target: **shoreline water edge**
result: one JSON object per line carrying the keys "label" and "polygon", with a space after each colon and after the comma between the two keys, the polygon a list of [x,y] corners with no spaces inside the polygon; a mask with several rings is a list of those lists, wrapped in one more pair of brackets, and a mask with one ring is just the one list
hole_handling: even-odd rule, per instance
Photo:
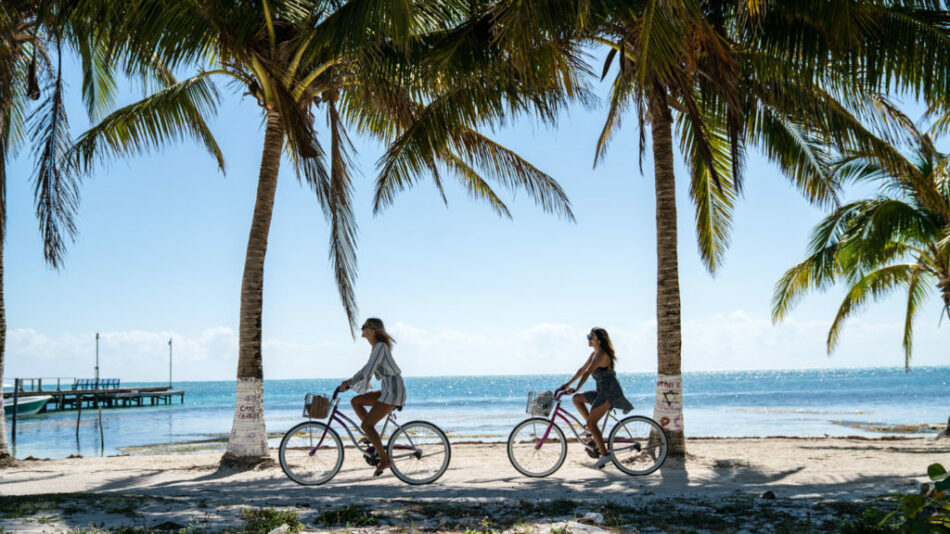
{"label": "shoreline water edge", "polygon": [[[921,437],[935,435],[947,420],[947,406],[939,401],[950,387],[950,367],[926,367],[907,373],[901,368],[758,371],[719,371],[684,373],[684,404],[691,437],[852,436],[872,438],[890,436]],[[102,442],[95,413],[83,412],[77,435],[77,412],[51,412],[19,420],[15,457],[64,458],[71,455],[94,456],[184,453],[224,448],[233,412],[234,381],[207,382],[176,382],[175,387],[186,391],[184,405],[103,410]],[[563,375],[528,375],[522,376],[406,377],[409,399],[400,419],[428,419],[442,426],[454,443],[503,441],[515,424],[526,417],[524,411],[527,392],[551,389],[565,379]],[[281,434],[300,420],[304,394],[330,392],[339,379],[303,379],[299,380],[264,380],[265,415],[271,446],[275,448]],[[646,373],[621,373],[619,378],[638,414],[652,415],[655,374]],[[157,384],[131,383],[122,386],[144,386]]]}

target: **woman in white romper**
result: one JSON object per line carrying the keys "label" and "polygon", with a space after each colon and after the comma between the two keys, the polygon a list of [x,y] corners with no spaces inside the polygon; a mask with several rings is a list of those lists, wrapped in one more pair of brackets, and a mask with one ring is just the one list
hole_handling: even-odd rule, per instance
{"label": "woman in white romper", "polygon": [[[373,476],[378,476],[391,466],[391,461],[374,426],[394,409],[404,405],[406,397],[405,386],[401,376],[401,371],[392,357],[391,349],[394,341],[386,332],[382,320],[375,318],[368,318],[362,326],[362,336],[373,347],[368,361],[351,379],[343,381],[340,388],[343,392],[351,388],[359,394],[350,401],[353,409],[362,422],[361,428],[378,454],[380,461]],[[371,381],[375,377],[381,381],[381,391],[370,391]]]}

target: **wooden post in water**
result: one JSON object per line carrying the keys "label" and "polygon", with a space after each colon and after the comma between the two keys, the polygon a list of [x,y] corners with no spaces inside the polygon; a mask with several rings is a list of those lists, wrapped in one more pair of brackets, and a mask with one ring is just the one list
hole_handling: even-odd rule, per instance
{"label": "wooden post in water", "polygon": [[101,454],[104,450],[104,443],[102,423],[102,410],[100,402],[99,404],[98,393],[96,396],[96,403],[98,410],[98,424],[100,436],[100,444]]}
{"label": "wooden post in water", "polygon": [[13,445],[17,444],[16,443],[16,434],[19,390],[20,388],[21,379],[15,377],[14,381],[13,404],[13,412],[12,425],[11,434],[12,432],[11,440]]}
{"label": "wooden post in water", "polygon": [[79,429],[81,417],[82,405],[82,395],[78,392],[76,396],[78,409],[77,414],[76,435],[77,441],[79,437]]}

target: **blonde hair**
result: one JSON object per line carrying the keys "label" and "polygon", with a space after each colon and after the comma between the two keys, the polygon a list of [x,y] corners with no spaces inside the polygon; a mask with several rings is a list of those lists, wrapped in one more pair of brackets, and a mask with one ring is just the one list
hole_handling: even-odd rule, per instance
{"label": "blonde hair", "polygon": [[368,318],[364,323],[364,327],[373,331],[373,338],[374,344],[382,342],[391,350],[394,343],[396,342],[386,331],[382,320],[378,318]]}

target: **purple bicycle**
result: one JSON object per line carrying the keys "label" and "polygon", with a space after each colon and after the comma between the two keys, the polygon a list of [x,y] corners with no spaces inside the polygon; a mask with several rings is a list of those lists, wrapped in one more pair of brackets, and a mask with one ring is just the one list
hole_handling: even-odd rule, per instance
{"label": "purple bicycle", "polygon": [[[529,392],[527,414],[537,416],[525,420],[518,424],[509,436],[507,447],[508,456],[514,468],[527,477],[545,477],[557,471],[565,461],[567,450],[567,442],[564,432],[558,424],[557,419],[561,419],[573,433],[578,442],[583,443],[589,456],[597,458],[599,454],[592,442],[584,439],[579,435],[575,427],[584,428],[584,423],[561,406],[562,392],[535,394]],[[648,417],[634,415],[618,420],[611,410],[603,419],[601,432],[604,436],[608,420],[617,421],[604,441],[613,462],[622,472],[631,475],[645,475],[656,471],[665,461],[668,451],[668,438],[660,425]]]}
{"label": "purple bicycle", "polygon": [[[320,485],[332,479],[341,469],[344,457],[344,446],[339,434],[331,425],[335,422],[345,430],[349,438],[368,464],[376,466],[379,462],[378,454],[368,442],[358,440],[352,429],[361,437],[366,437],[357,423],[338,410],[340,388],[336,388],[331,399],[326,424],[313,420],[310,409],[313,395],[309,393],[305,400],[304,415],[308,420],[293,427],[284,435],[279,448],[279,461],[284,472],[292,480],[303,485]],[[393,427],[387,445],[387,452],[392,461],[392,471],[403,482],[414,485],[431,483],[441,477],[447,469],[451,455],[450,443],[444,432],[433,424],[423,421],[414,421],[401,425],[396,422],[395,412],[390,412],[379,436],[384,435],[389,425]]]}

